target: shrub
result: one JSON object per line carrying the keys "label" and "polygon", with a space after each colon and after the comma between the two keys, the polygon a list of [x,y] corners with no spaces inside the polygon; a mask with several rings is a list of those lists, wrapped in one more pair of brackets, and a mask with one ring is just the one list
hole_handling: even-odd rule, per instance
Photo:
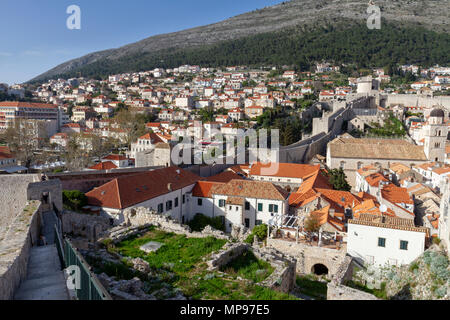
{"label": "shrub", "polygon": [[267,237],[267,225],[263,224],[262,224],[253,228],[252,232],[247,238],[245,241],[245,242],[250,244],[253,243],[254,237],[256,235],[258,239],[258,241],[262,241],[266,239]]}
{"label": "shrub", "polygon": [[436,237],[432,237],[434,238],[432,240],[433,244],[439,245],[441,241],[442,240]]}
{"label": "shrub", "polygon": [[199,213],[195,215],[195,217],[188,224],[192,231],[196,231],[199,232],[203,230],[207,225],[209,225],[215,229],[217,230],[224,231],[225,227],[221,217],[210,218],[202,214]]}
{"label": "shrub", "polygon": [[409,271],[413,272],[418,269],[419,269],[419,266],[417,262],[413,262],[415,263],[412,263],[409,269]]}
{"label": "shrub", "polygon": [[448,258],[442,255],[436,255],[431,261],[430,268],[432,272],[445,281],[450,278],[450,271],[447,269],[449,264]]}
{"label": "shrub", "polygon": [[81,210],[81,208],[85,206],[89,203],[85,194],[77,190],[64,190],[62,196],[63,194],[63,200],[64,206],[70,209],[71,210],[77,211]]}

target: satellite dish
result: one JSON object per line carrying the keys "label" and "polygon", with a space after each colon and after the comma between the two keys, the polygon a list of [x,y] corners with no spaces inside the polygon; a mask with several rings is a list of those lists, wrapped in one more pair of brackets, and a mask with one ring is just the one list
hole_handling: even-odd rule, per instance
{"label": "satellite dish", "polygon": [[385,213],[387,210],[388,209],[386,205],[382,204],[380,207],[380,211],[381,213]]}

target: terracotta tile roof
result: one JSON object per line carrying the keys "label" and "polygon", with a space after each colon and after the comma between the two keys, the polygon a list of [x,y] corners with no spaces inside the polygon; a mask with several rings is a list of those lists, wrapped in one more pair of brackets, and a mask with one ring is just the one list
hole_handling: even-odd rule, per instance
{"label": "terracotta tile roof", "polygon": [[436,162],[432,162],[430,163],[426,163],[419,165],[415,166],[418,168],[425,170],[429,170],[438,164]]}
{"label": "terracotta tile roof", "polygon": [[245,197],[262,199],[279,200],[283,200],[287,199],[289,195],[287,191],[271,183],[267,182],[260,181],[240,180],[233,180],[225,184],[213,186],[211,193],[214,194],[232,196],[238,196]]}
{"label": "terracotta tile roof", "polygon": [[401,175],[402,174],[411,170],[411,168],[401,163],[392,163],[390,167],[390,171],[391,170],[397,174]]}
{"label": "terracotta tile roof", "polygon": [[320,195],[325,200],[330,203],[331,207],[337,212],[343,213],[343,209],[348,208],[352,208],[357,205],[361,203],[361,200],[350,192],[344,191],[340,191],[329,189],[323,189],[317,188],[316,190]]}
{"label": "terracotta tile roof", "polygon": [[147,140],[151,141],[152,144],[160,143],[164,142],[157,134],[153,133],[148,133],[144,135],[140,137],[139,136],[139,140]]}
{"label": "terracotta tile roof", "polygon": [[444,167],[442,168],[437,168],[432,171],[436,173],[436,174],[441,175],[450,173],[450,167]]}
{"label": "terracotta tile roof", "polygon": [[244,206],[245,198],[239,197],[228,197],[226,201],[227,204],[236,205]]}
{"label": "terracotta tile roof", "polygon": [[315,217],[318,219],[320,226],[327,224],[327,223],[338,231],[343,231],[345,226],[344,222],[340,220],[335,217],[330,216],[329,211],[331,206],[327,206],[313,212],[311,212],[311,216]]}
{"label": "terracotta tile roof", "polygon": [[[240,173],[246,176],[248,176],[247,175],[246,171],[250,171],[248,170],[250,169],[249,165],[236,165],[232,167],[227,170],[237,173]],[[245,171],[243,170],[247,170]]]}
{"label": "terracotta tile roof", "polygon": [[346,138],[339,137],[329,143],[329,146],[332,158],[370,159],[388,159],[426,161],[427,159],[422,146],[417,146],[403,140],[398,140],[392,139],[388,140],[384,139],[368,139]]}
{"label": "terracotta tile roof", "polygon": [[353,219],[348,221],[348,224],[355,224],[376,227],[394,229],[407,231],[418,232],[422,232],[426,234],[426,237],[429,237],[429,229],[425,227],[416,227],[411,219],[406,219],[395,217],[386,217],[376,216],[368,214],[361,214],[360,219]]}
{"label": "terracotta tile roof", "polygon": [[406,188],[404,188],[398,187],[391,183],[387,185],[384,185],[381,191],[382,198],[394,204],[402,203],[409,204],[414,204],[414,202],[411,198]]}
{"label": "terracotta tile roof", "polygon": [[427,218],[434,229],[438,229],[439,227],[439,219],[440,215],[438,214],[431,214],[433,215],[428,215]]}
{"label": "terracotta tile roof", "polygon": [[14,158],[14,156],[11,152],[9,148],[10,147],[4,146],[0,146],[0,159],[9,159]]}
{"label": "terracotta tile roof", "polygon": [[194,187],[192,193],[193,196],[197,197],[208,198],[212,198],[211,189],[214,186],[222,183],[210,181],[198,181]]}
{"label": "terracotta tile roof", "polygon": [[193,184],[202,178],[190,172],[177,167],[169,167],[165,168],[133,175],[119,177],[87,193],[88,202],[90,205],[117,209],[123,209],[143,202],[165,194],[169,193],[169,183],[172,190],[177,190]]}
{"label": "terracotta tile roof", "polygon": [[115,164],[110,161],[105,161],[107,162],[101,162],[93,166],[89,167],[89,169],[94,170],[107,170],[114,169],[118,168]]}
{"label": "terracotta tile roof", "polygon": [[309,190],[303,193],[291,193],[289,197],[289,205],[295,207],[301,207],[309,203],[318,198],[318,194],[312,189]]}
{"label": "terracotta tile roof", "polygon": [[356,195],[363,200],[375,200],[376,202],[377,198],[376,197],[368,193],[364,192],[360,192]]}
{"label": "terracotta tile roof", "polygon": [[265,168],[269,170],[271,164],[264,164],[260,162],[255,162],[257,163],[253,163],[250,169],[250,175],[260,175],[277,177],[294,178],[303,178],[312,174],[320,170],[320,165],[297,164],[289,163],[278,163],[278,169],[275,173],[271,174],[267,174],[263,172]]}
{"label": "terracotta tile roof", "polygon": [[388,208],[387,211],[382,214],[380,210],[380,205],[376,200],[370,199],[371,200],[366,200],[361,203],[361,204],[354,207],[353,210],[353,218],[358,219],[361,215],[366,214],[374,215],[379,216],[383,215],[387,216],[396,217],[395,213],[392,209]]}
{"label": "terracotta tile roof", "polygon": [[110,154],[112,155],[109,155],[103,158],[102,160],[112,160],[117,161],[122,160],[126,160],[128,159],[124,156],[115,154]]}
{"label": "terracotta tile roof", "polygon": [[374,173],[380,172],[379,171],[379,169],[373,165],[369,165],[362,168],[357,171],[360,176],[365,177]]}
{"label": "terracotta tile roof", "polygon": [[380,181],[389,182],[389,180],[380,173],[375,173],[366,177],[365,181],[366,180],[370,186],[377,187],[379,186]]}
{"label": "terracotta tile roof", "polygon": [[26,108],[35,108],[52,109],[56,109],[57,107],[56,105],[50,104],[39,103],[19,102],[12,102],[7,101],[3,102],[0,102],[0,107],[7,107]]}
{"label": "terracotta tile roof", "polygon": [[225,171],[221,173],[207,178],[204,180],[207,181],[214,182],[227,183],[232,180],[235,179],[240,180],[244,179],[243,177],[239,175],[234,172],[230,171]]}

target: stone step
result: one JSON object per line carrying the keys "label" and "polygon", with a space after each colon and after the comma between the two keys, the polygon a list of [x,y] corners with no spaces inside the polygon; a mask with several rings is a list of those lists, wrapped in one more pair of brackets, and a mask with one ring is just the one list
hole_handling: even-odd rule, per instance
{"label": "stone step", "polygon": [[65,279],[63,273],[61,272],[57,272],[59,273],[53,273],[50,275],[33,279],[27,279],[20,287],[21,291],[26,291],[40,289],[44,289],[48,287],[51,287],[59,285],[65,283]]}
{"label": "stone step", "polygon": [[63,271],[62,272],[57,250],[55,245],[47,245],[49,246],[35,247],[31,249],[29,261],[28,265],[27,278],[21,285],[15,295],[15,300],[68,300],[69,298],[68,292],[66,287],[66,283]]}
{"label": "stone step", "polygon": [[54,285],[51,285],[40,288],[39,289],[21,290],[15,295],[15,300],[68,300],[68,293],[65,284],[58,284]]}

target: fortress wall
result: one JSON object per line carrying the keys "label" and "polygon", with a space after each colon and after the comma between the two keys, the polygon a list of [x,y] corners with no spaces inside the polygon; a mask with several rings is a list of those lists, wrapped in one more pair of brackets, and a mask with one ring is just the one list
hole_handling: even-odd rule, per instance
{"label": "fortress wall", "polygon": [[384,100],[384,104],[382,107],[394,105],[401,104],[405,106],[416,106],[430,108],[436,105],[443,105],[445,108],[450,109],[450,97],[448,96],[427,97],[413,94],[399,94],[395,95],[391,94],[387,94],[389,95],[383,96]]}
{"label": "fortress wall", "polygon": [[29,184],[40,180],[39,175],[2,175],[0,178],[0,204],[1,202],[0,211],[0,240],[4,232],[12,222],[15,217],[24,209],[27,201],[27,189]]}
{"label": "fortress wall", "polygon": [[0,241],[0,300],[8,300],[13,299],[14,294],[21,284],[27,277],[28,263],[31,247],[36,244],[39,239],[41,216],[40,218],[41,204],[39,201],[24,202],[24,206],[20,211],[19,216],[12,223],[3,241]]}

